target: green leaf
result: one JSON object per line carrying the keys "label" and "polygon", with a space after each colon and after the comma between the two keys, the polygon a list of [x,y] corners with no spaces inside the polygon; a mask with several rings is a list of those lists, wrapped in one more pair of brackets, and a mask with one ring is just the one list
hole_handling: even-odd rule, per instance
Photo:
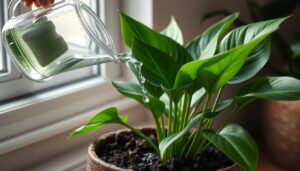
{"label": "green leaf", "polygon": [[197,37],[187,45],[187,48],[190,53],[194,59],[195,60],[203,58],[208,58],[212,57],[215,53],[217,46],[218,40],[231,25],[238,17],[238,13],[235,13],[230,15],[222,20],[211,26],[204,32],[201,35]]}
{"label": "green leaf", "polygon": [[171,20],[168,26],[162,31],[161,30],[161,34],[162,34],[172,39],[177,42],[181,45],[183,45],[183,37],[182,32],[177,23],[174,17],[172,16]]}
{"label": "green leaf", "polygon": [[[250,42],[250,41],[259,37],[264,34],[273,32],[278,29],[279,25],[287,18],[280,18],[278,19],[270,20],[251,24],[237,28],[227,34],[221,42],[220,47],[220,52],[224,52],[228,50]],[[257,45],[249,55],[243,67],[239,72],[229,83],[234,84],[240,83],[245,81],[251,78],[258,73],[261,69],[267,62],[269,58],[270,52],[270,39],[268,38]]]}
{"label": "green leaf", "polygon": [[165,138],[160,142],[159,147],[161,157],[164,156],[165,153],[169,146],[177,140],[181,138],[182,136],[186,135],[193,126],[198,123],[201,117],[200,113],[199,115],[197,115],[193,118],[192,118],[184,129],[179,132],[172,134]]}
{"label": "green leaf", "polygon": [[218,103],[216,106],[214,111],[212,111],[212,108],[208,109],[208,111],[209,112],[205,113],[205,117],[208,118],[213,118],[221,112],[223,111],[232,105],[234,101],[233,99],[229,99]]}
{"label": "green leaf", "polygon": [[73,131],[70,136],[74,136],[84,134],[90,133],[95,131],[104,126],[105,124],[118,123],[122,124],[127,122],[127,116],[122,116],[118,115],[118,113],[117,108],[113,107],[110,107],[98,113],[94,116],[83,126]]}
{"label": "green leaf", "polygon": [[210,129],[208,130],[204,130],[203,133],[204,137],[210,141],[213,145],[221,151],[229,158],[234,161],[240,166],[247,171],[255,171],[257,170],[258,158],[258,149],[255,142],[251,136],[244,129],[239,126],[234,124],[232,124],[225,126],[224,130],[221,130],[219,134],[215,132],[216,131]]}
{"label": "green leaf", "polygon": [[123,13],[120,13],[121,21],[121,28],[123,39],[124,39],[127,46],[132,47],[133,40],[136,39],[163,52],[173,58],[176,62],[177,63],[182,65],[183,64],[192,60],[191,56],[185,48],[172,39],[166,36],[154,31],[148,27],[141,23],[128,16]]}
{"label": "green leaf", "polygon": [[142,73],[143,75],[146,79],[148,81],[152,84],[157,86],[161,86],[161,85],[167,88],[171,88],[173,86],[176,76],[177,73],[180,68],[181,64],[177,63],[169,55],[140,41],[136,39],[135,38],[132,44],[132,53],[135,58],[139,61],[143,63],[142,69]]}
{"label": "green leaf", "polygon": [[195,104],[200,98],[204,96],[206,92],[204,88],[202,88],[198,90],[193,94],[191,102],[191,104]]}
{"label": "green leaf", "polygon": [[174,87],[178,87],[195,82],[196,80],[200,80],[200,81],[208,93],[211,93],[220,88],[230,80],[240,69],[244,63],[248,55],[251,51],[266,35],[238,47],[225,52],[226,53],[218,54],[211,58],[203,59],[196,61],[190,62],[181,67],[177,75]]}
{"label": "green leaf", "polygon": [[237,93],[236,101],[239,103],[243,104],[256,98],[261,98],[271,100],[299,100],[300,98],[300,80],[290,77],[263,77],[254,80],[249,83]]}
{"label": "green leaf", "polygon": [[164,111],[164,103],[158,99],[150,95],[149,96],[150,101],[147,103],[145,103],[144,98],[144,94],[139,85],[135,83],[122,82],[118,81],[112,81],[112,84],[117,90],[119,92],[123,95],[129,98],[133,99],[137,101],[145,107],[149,109],[155,116],[153,117],[159,118],[162,114]]}
{"label": "green leaf", "polygon": [[[144,86],[149,94],[157,98],[160,98],[162,96],[163,92],[162,88],[160,86],[156,86],[149,83],[150,82],[145,81]],[[134,74],[138,79],[139,75],[134,65],[130,63],[128,63],[128,65],[130,69]]]}

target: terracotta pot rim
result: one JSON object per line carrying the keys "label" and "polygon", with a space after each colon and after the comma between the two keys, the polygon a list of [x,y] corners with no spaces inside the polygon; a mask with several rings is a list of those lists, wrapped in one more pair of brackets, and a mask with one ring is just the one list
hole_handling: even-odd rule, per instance
{"label": "terracotta pot rim", "polygon": [[[133,132],[129,129],[122,129],[115,131],[104,134],[91,143],[88,148],[88,158],[94,162],[100,164],[98,165],[102,165],[103,168],[108,169],[115,171],[132,171],[134,170],[121,168],[112,164],[106,162],[97,156],[96,151],[96,149],[95,149],[99,142],[105,140],[107,137],[115,135],[122,133],[129,133]],[[225,168],[219,169],[216,171],[229,171],[232,169],[238,168],[238,166],[235,162],[234,164]],[[144,131],[150,131],[154,129],[154,127],[137,127],[137,129]]]}

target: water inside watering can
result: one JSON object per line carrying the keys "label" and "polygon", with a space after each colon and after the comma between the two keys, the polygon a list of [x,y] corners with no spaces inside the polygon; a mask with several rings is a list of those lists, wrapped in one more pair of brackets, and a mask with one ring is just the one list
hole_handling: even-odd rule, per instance
{"label": "water inside watering can", "polygon": [[[140,85],[143,95],[143,99],[147,104],[150,100],[148,93],[144,85],[145,81],[145,78],[142,74],[142,63],[133,58],[130,53],[118,53],[113,57],[106,55],[96,54],[98,55],[85,56],[79,55],[74,52],[70,52],[71,47],[63,47],[64,43],[62,43],[58,46],[58,50],[54,51],[49,48],[49,44],[44,47],[49,49],[40,49],[40,44],[37,52],[33,52],[33,50],[24,39],[24,32],[21,30],[15,29],[11,29],[6,33],[6,38],[12,52],[15,56],[17,61],[17,64],[22,66],[21,67],[28,76],[29,74],[29,78],[34,78],[37,80],[45,80],[54,75],[67,71],[72,70],[86,66],[97,64],[112,62],[117,63],[125,63],[132,64],[135,68],[137,72],[137,80]],[[45,55],[50,56],[45,59]],[[43,43],[42,41],[37,43]]]}

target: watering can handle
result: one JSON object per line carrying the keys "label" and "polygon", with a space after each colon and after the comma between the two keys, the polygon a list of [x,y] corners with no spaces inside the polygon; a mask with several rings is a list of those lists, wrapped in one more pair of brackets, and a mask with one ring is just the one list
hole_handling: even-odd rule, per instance
{"label": "watering can handle", "polygon": [[20,6],[21,2],[21,0],[11,0],[8,6],[8,19],[14,18],[18,16],[18,15],[15,14],[15,13],[17,10],[18,6]]}
{"label": "watering can handle", "polygon": [[19,5],[21,2],[21,0],[13,0],[9,3],[8,8],[8,19],[13,18],[11,17],[16,17],[15,13],[16,9]]}

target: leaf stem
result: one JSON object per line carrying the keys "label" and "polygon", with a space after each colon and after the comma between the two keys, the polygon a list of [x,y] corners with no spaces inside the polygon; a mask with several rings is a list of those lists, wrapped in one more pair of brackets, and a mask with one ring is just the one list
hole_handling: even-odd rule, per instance
{"label": "leaf stem", "polygon": [[156,132],[157,136],[158,142],[159,144],[163,138],[161,126],[159,121],[158,118],[154,117],[154,119],[156,127]]}
{"label": "leaf stem", "polygon": [[[211,111],[212,112],[214,112],[217,105],[221,98],[224,88],[224,86],[220,88],[217,94],[215,101],[213,105],[213,107]],[[211,128],[213,124],[215,118],[216,117],[212,118],[208,121],[208,128]]]}
{"label": "leaf stem", "polygon": [[181,128],[180,128],[181,130],[184,129],[184,128],[186,125],[188,121],[190,111],[191,97],[189,94],[186,94],[186,98],[185,98],[186,100],[184,102],[184,109],[183,109],[184,111],[182,117],[183,115],[181,122]]}
{"label": "leaf stem", "polygon": [[190,119],[193,117],[194,117],[194,116],[197,112],[197,110],[200,106],[204,99],[204,96],[205,98],[207,94],[206,93],[201,97],[200,97],[198,101],[196,103],[194,107],[192,113],[191,111],[192,115],[191,113],[189,120]]}
{"label": "leaf stem", "polygon": [[193,154],[194,151],[195,153],[194,148],[198,146],[197,145],[199,141],[197,143],[197,139],[200,139],[201,131],[202,133],[202,128],[204,124],[202,123],[204,123],[205,115],[210,99],[211,95],[209,93],[208,96],[207,95],[203,110],[202,117],[200,117],[200,122],[197,129],[196,128],[196,132],[191,144],[185,156],[186,158],[190,156],[192,155],[190,154]]}
{"label": "leaf stem", "polygon": [[[173,133],[172,128],[172,122],[173,118],[172,113],[173,108],[172,95],[169,95],[169,108],[168,121],[168,125],[167,136],[169,136]],[[165,156],[162,157],[165,157],[167,159],[172,156],[173,152],[173,145],[171,145],[169,149],[167,151]]]}

